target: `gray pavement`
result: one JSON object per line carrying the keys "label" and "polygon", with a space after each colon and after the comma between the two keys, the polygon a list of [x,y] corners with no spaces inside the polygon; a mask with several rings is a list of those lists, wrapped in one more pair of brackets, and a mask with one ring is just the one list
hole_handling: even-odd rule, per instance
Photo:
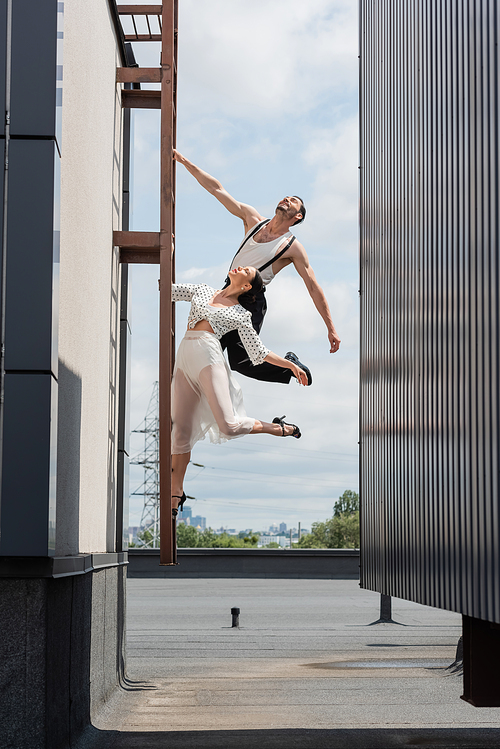
{"label": "gray pavement", "polygon": [[[393,618],[401,624],[368,625],[378,618],[380,595],[361,590],[355,580],[198,579],[135,579],[128,582],[128,680],[105,708],[86,738],[85,746],[101,749],[208,747],[257,747],[261,749],[331,747],[500,747],[500,710],[474,707],[461,700],[462,678],[445,670],[453,660],[462,622],[458,615],[399,600],[393,600]],[[241,608],[240,629],[231,629],[230,608]]]}

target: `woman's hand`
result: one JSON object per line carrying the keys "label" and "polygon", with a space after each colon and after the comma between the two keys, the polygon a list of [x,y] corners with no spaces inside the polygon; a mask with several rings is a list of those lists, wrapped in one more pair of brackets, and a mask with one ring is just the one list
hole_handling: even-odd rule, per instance
{"label": "woman's hand", "polygon": [[306,386],[308,381],[306,373],[300,368],[296,364],[290,363],[289,366],[293,374],[297,379],[300,384]]}
{"label": "woman's hand", "polygon": [[307,374],[293,362],[278,355],[271,351],[265,358],[264,361],[279,367],[290,369],[298,381],[302,385],[307,385],[308,383]]}

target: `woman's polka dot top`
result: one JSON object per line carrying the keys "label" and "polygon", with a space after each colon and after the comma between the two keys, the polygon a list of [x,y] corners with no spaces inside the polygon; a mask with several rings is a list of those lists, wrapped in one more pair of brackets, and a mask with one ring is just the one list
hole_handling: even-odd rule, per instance
{"label": "woman's polka dot top", "polygon": [[205,284],[172,284],[172,301],[191,301],[191,307],[188,320],[188,328],[192,329],[199,321],[204,320],[208,321],[219,340],[227,333],[233,330],[237,330],[247,353],[253,365],[261,364],[270,352],[263,344],[253,327],[251,320],[251,313],[238,304],[232,306],[219,308],[211,306],[210,301],[218,291]]}

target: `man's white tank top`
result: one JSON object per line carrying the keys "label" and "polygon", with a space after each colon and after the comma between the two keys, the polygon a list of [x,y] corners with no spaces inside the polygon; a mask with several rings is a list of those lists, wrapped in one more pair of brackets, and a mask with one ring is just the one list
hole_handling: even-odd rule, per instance
{"label": "man's white tank top", "polygon": [[[232,262],[230,270],[240,266],[250,266],[259,268],[263,266],[281,250],[292,236],[290,231],[279,237],[268,242],[264,243],[255,242],[253,236],[247,239],[256,225],[255,223],[249,230],[245,236],[242,249],[237,253]],[[269,284],[274,277],[272,264],[263,270],[261,274],[265,285]]]}

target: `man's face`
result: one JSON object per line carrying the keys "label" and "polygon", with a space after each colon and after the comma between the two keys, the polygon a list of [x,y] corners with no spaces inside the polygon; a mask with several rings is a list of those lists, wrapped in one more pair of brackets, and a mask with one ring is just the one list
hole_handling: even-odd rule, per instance
{"label": "man's face", "polygon": [[276,209],[276,213],[283,217],[290,219],[296,218],[297,214],[300,210],[301,204],[300,200],[297,197],[289,196],[282,199],[278,204]]}

